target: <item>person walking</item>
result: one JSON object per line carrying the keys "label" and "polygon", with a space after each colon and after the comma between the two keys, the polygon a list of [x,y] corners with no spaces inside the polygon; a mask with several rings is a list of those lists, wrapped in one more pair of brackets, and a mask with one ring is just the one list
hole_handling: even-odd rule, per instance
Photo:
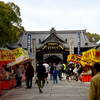
{"label": "person walking", "polygon": [[75,68],[73,70],[73,75],[74,73],[73,77],[75,80],[76,80],[77,71],[76,73],[77,68],[75,64]]}
{"label": "person walking", "polygon": [[54,79],[53,78],[53,72],[54,68],[53,65],[51,65],[50,70],[50,80]]}
{"label": "person walking", "polygon": [[32,65],[31,66],[31,62],[26,63],[28,64],[28,66],[26,70],[26,75],[25,75],[27,78],[27,88],[31,88],[32,86],[32,79],[34,76],[34,69]]}
{"label": "person walking", "polygon": [[60,82],[62,78],[62,70],[63,66],[60,61],[59,63],[56,67],[58,71],[58,75]]}
{"label": "person walking", "polygon": [[64,62],[63,64],[63,72],[65,75],[66,68],[66,64]]}
{"label": "person walking", "polygon": [[22,74],[21,70],[20,70],[18,65],[16,65],[16,78],[15,76],[17,83],[18,84],[14,87],[20,86],[18,87],[21,87],[21,84]]}
{"label": "person walking", "polygon": [[90,82],[90,86],[89,95],[89,100],[100,100],[100,63],[95,63],[93,67],[93,69],[95,76],[93,76]]}
{"label": "person walking", "polygon": [[57,66],[56,63],[53,63],[53,67],[56,67]]}
{"label": "person walking", "polygon": [[24,65],[25,73],[25,82],[26,86],[24,87],[27,87],[27,80],[26,71],[28,66],[26,62]]}
{"label": "person walking", "polygon": [[66,79],[69,83],[69,64],[65,71],[66,75]]}
{"label": "person walking", "polygon": [[[40,61],[40,62],[36,69],[38,79],[38,83],[39,91],[40,93],[44,92],[42,90],[45,84],[45,74],[46,70],[44,64],[43,66],[43,61]],[[42,81],[42,85],[41,83]]]}
{"label": "person walking", "polygon": [[79,74],[78,71],[80,67],[79,68],[79,64],[77,64],[76,67],[77,67],[76,71],[76,75],[75,73],[76,77],[75,80],[78,81]]}
{"label": "person walking", "polygon": [[57,72],[56,67],[54,67],[53,74],[53,84],[55,84],[55,80],[57,84],[58,83],[57,79],[57,75],[58,71]]}
{"label": "person walking", "polygon": [[72,79],[73,73],[73,64],[71,64],[69,68],[70,78],[72,81],[73,77]]}
{"label": "person walking", "polygon": [[79,74],[78,78],[78,82],[81,82],[82,81],[82,77],[81,73],[83,72],[83,69],[81,65],[80,68],[78,70],[78,76]]}
{"label": "person walking", "polygon": [[46,70],[45,75],[45,80],[47,81],[47,85],[49,83],[48,80],[48,74],[50,71],[49,65],[45,62],[44,62],[43,66],[44,65]]}

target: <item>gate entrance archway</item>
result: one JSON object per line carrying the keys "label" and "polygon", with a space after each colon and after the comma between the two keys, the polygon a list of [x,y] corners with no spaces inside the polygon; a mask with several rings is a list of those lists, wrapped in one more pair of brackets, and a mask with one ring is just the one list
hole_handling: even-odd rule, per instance
{"label": "gate entrance archway", "polygon": [[44,60],[48,63],[54,63],[58,64],[58,62],[62,62],[63,60],[63,55],[61,54],[44,54],[43,59]]}

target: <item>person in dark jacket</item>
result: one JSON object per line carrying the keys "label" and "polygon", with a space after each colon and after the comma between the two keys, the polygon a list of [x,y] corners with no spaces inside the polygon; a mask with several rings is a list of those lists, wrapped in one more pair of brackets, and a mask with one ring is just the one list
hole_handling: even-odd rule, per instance
{"label": "person in dark jacket", "polygon": [[72,80],[73,72],[73,68],[74,70],[73,65],[72,63],[69,68],[69,73],[71,81]]}
{"label": "person in dark jacket", "polygon": [[55,66],[51,65],[50,70],[50,80],[54,79],[53,78],[53,73],[54,67]]}
{"label": "person in dark jacket", "polygon": [[[44,64],[43,66],[43,61],[40,61],[40,62],[36,69],[38,80],[39,92],[42,93],[43,91],[42,90],[45,84],[45,74],[46,70]],[[41,83],[42,80],[42,85]]]}
{"label": "person in dark jacket", "polygon": [[82,76],[81,74],[83,70],[81,66],[80,67],[78,70],[78,82],[81,82]]}
{"label": "person in dark jacket", "polygon": [[25,75],[27,78],[27,88],[31,88],[32,86],[32,77],[34,77],[34,69],[30,62],[28,62],[28,66],[26,70],[26,75]]}
{"label": "person in dark jacket", "polygon": [[69,83],[69,64],[65,71],[66,75],[66,79]]}

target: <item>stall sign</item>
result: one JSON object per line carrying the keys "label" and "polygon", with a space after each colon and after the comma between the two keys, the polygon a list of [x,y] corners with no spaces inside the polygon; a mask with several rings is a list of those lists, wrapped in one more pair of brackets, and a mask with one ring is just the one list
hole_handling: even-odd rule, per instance
{"label": "stall sign", "polygon": [[23,49],[24,48],[19,47],[13,50],[15,54],[15,58],[20,58],[18,57],[25,56],[27,59],[28,57],[28,51]]}
{"label": "stall sign", "polygon": [[10,51],[2,50],[0,50],[0,62],[5,61],[15,61],[15,56],[14,52]]}
{"label": "stall sign", "polygon": [[81,56],[75,55],[76,54],[72,54],[68,56],[67,61],[71,61],[76,63],[80,63],[81,60]]}
{"label": "stall sign", "polygon": [[29,58],[34,59],[35,58],[34,54],[28,53]]}
{"label": "stall sign", "polygon": [[94,62],[93,62],[81,61],[82,66],[85,67],[86,65],[91,66],[95,65],[94,64]]}
{"label": "stall sign", "polygon": [[94,48],[95,49],[91,49],[87,51],[82,53],[82,58],[80,58],[84,61],[89,61],[100,62],[100,50],[98,50]]}

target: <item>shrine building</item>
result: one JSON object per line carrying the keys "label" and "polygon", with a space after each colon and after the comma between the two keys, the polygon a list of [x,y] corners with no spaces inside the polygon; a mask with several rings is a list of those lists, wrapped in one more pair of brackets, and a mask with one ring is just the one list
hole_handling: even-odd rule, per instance
{"label": "shrine building", "polygon": [[73,46],[74,54],[78,54],[78,32],[80,35],[80,51],[82,52],[98,46],[98,44],[93,43],[89,42],[88,38],[87,37],[86,29],[82,30],[57,30],[53,28],[52,27],[50,31],[24,31],[20,32],[20,37],[17,43],[15,44],[7,45],[8,49],[10,49],[11,50],[16,48],[21,47],[27,50],[28,46],[28,41],[27,37],[29,33],[31,37],[30,50],[30,52],[33,53],[35,52],[36,54],[36,60],[38,61],[42,60],[46,60],[49,64],[50,62],[55,63],[53,62],[58,63],[60,61],[65,62],[67,61],[67,57],[70,53],[70,40],[72,37],[73,41]]}

